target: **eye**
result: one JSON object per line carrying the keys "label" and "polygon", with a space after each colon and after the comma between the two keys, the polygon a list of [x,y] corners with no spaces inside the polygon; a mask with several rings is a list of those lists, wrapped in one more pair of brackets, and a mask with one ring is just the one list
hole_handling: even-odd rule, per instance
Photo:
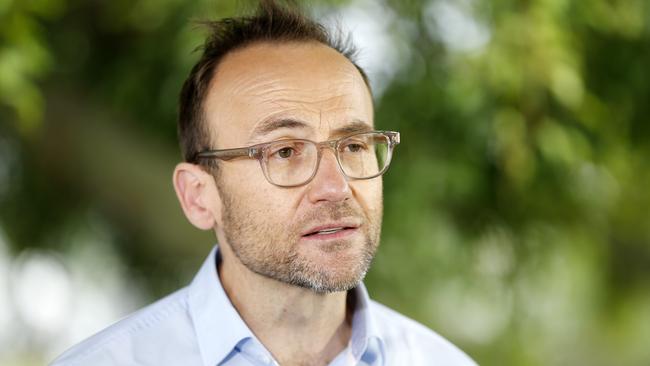
{"label": "eye", "polygon": [[344,147],[343,152],[350,152],[355,153],[362,152],[366,150],[367,150],[367,145],[361,142],[353,142],[346,144]]}
{"label": "eye", "polygon": [[269,158],[277,159],[282,160],[287,160],[296,158],[299,155],[301,155],[301,148],[299,145],[291,143],[283,143],[270,149]]}
{"label": "eye", "polygon": [[285,159],[289,158],[295,154],[295,150],[293,148],[289,147],[284,147],[275,152],[275,156],[276,155],[281,158]]}

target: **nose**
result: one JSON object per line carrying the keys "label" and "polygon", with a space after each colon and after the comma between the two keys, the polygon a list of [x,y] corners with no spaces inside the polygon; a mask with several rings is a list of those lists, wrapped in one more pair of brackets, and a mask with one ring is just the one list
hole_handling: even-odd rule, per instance
{"label": "nose", "polygon": [[339,168],[335,153],[330,149],[323,149],[321,159],[316,174],[308,186],[308,197],[311,203],[315,203],[322,201],[341,202],[351,197],[351,191],[347,180]]}

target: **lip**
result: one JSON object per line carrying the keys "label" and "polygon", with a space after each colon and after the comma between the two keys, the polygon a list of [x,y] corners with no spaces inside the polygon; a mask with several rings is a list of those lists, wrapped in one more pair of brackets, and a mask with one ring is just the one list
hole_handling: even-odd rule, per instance
{"label": "lip", "polygon": [[[352,234],[357,232],[360,226],[359,220],[344,220],[320,225],[312,227],[302,233],[302,238],[307,239],[313,239],[317,240],[341,238]],[[316,234],[316,232],[325,230],[334,229],[338,228],[344,228],[335,232],[324,234]]]}

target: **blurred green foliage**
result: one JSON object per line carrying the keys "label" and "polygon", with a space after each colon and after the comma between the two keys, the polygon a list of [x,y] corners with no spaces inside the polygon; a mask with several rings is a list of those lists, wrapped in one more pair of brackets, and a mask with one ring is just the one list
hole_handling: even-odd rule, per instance
{"label": "blurred green foliage", "polygon": [[[643,0],[581,1],[577,0],[409,1],[387,0],[379,3],[390,16],[383,20],[400,63],[376,100],[376,125],[403,133],[390,173],[385,176],[385,214],[382,246],[367,281],[372,296],[443,333],[484,365],[650,365],[650,214],[650,123],[650,3]],[[15,255],[28,247],[65,251],[70,233],[99,219],[110,230],[110,239],[134,278],[144,278],[153,299],[187,282],[215,239],[192,228],[181,215],[171,185],[171,170],[180,157],[175,136],[176,98],[182,82],[198,54],[192,52],[201,42],[202,33],[189,20],[233,15],[243,8],[234,1],[141,0],[137,1],[0,0],[0,222]],[[473,27],[481,31],[475,43],[463,30]],[[354,6],[355,2],[329,2],[336,9]],[[459,14],[465,22],[445,23]]]}

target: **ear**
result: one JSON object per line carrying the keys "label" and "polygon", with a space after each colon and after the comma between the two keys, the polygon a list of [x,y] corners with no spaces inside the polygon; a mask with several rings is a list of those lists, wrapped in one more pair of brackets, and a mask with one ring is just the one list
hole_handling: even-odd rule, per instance
{"label": "ear", "polygon": [[178,198],[185,215],[194,226],[200,229],[205,230],[211,229],[221,222],[221,200],[213,176],[206,172],[198,166],[193,164],[183,162],[178,164],[175,169],[173,175],[173,184]]}

